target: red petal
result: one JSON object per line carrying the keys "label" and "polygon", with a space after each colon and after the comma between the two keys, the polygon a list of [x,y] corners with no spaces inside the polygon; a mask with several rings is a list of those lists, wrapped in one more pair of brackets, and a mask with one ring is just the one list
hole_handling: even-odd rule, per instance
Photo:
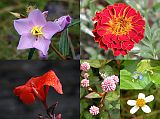
{"label": "red petal", "polygon": [[136,36],[137,36],[138,33],[134,30],[131,30],[129,33],[129,37],[132,38]]}
{"label": "red petal", "polygon": [[129,41],[130,40],[128,36],[126,35],[119,35],[118,37],[120,41]]}
{"label": "red petal", "polygon": [[92,31],[92,32],[94,35],[95,42],[99,42],[100,41],[102,37],[98,35],[96,28],[95,30]]}
{"label": "red petal", "polygon": [[132,24],[135,25],[139,25],[144,26],[145,25],[145,21],[143,20],[139,20],[136,22]]}
{"label": "red petal", "polygon": [[14,89],[14,91],[13,91],[16,96],[18,96],[23,92],[24,86],[24,85],[20,86],[19,86]]}
{"label": "red petal", "polygon": [[114,56],[119,56],[121,54],[120,50],[117,50],[113,49]]}
{"label": "red petal", "polygon": [[108,50],[107,44],[106,46],[102,41],[99,43],[100,48],[103,48],[104,50]]}
{"label": "red petal", "polygon": [[132,7],[128,6],[124,9],[123,13],[123,17],[125,17],[128,12],[131,8]]}
{"label": "red petal", "polygon": [[127,51],[123,50],[121,52],[122,55],[126,55],[127,53]]}
{"label": "red petal", "polygon": [[22,103],[28,104],[32,104],[33,103],[35,99],[34,94],[30,93],[23,93],[20,95],[20,99],[24,102]]}
{"label": "red petal", "polygon": [[134,23],[138,21],[138,20],[142,20],[142,17],[138,11],[136,16],[132,18],[132,22]]}
{"label": "red petal", "polygon": [[111,39],[111,34],[107,34],[109,35],[105,35],[102,39],[102,42],[107,45],[107,44],[112,42]]}
{"label": "red petal", "polygon": [[101,20],[101,24],[107,24],[110,20],[110,18],[106,16],[103,16]]}
{"label": "red petal", "polygon": [[42,77],[42,78],[44,81],[43,85],[45,85],[54,87],[54,88],[58,93],[63,94],[62,87],[62,86],[58,78],[54,72],[55,71],[50,70],[49,72],[45,73]]}
{"label": "red petal", "polygon": [[121,7],[117,6],[113,6],[113,7],[116,17],[118,17],[121,10]]}
{"label": "red petal", "polygon": [[107,9],[108,9],[111,16],[113,16],[115,14],[114,11],[113,6],[109,5],[108,4]]}
{"label": "red petal", "polygon": [[103,15],[107,17],[112,18],[112,13],[111,15],[109,11],[106,7],[102,12],[103,12]]}
{"label": "red petal", "polygon": [[126,16],[128,18],[132,16],[132,17],[138,15],[136,13],[136,9],[135,11],[132,7],[127,13]]}
{"label": "red petal", "polygon": [[96,13],[95,17],[91,20],[94,21],[98,21],[100,17],[100,12],[96,12]]}

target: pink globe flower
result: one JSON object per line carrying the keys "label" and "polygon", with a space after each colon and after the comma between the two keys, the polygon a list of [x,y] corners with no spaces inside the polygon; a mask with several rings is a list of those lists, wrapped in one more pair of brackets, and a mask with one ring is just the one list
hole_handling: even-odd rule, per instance
{"label": "pink globe flower", "polygon": [[89,85],[89,80],[85,79],[84,78],[81,82],[81,86],[84,87],[88,87]]}
{"label": "pink globe flower", "polygon": [[[34,9],[36,10],[31,11],[28,16],[27,18],[17,19],[19,20],[14,20],[14,26],[16,30],[21,36],[17,49],[20,50],[24,49],[35,48],[39,50],[44,54],[42,55],[47,55],[48,50],[50,45],[52,36],[58,32],[62,30],[62,28],[59,24],[59,23],[48,21],[46,19],[48,12],[46,11],[42,13],[39,9]],[[61,20],[61,22],[66,22],[62,20]]]}
{"label": "pink globe flower", "polygon": [[115,84],[118,84],[119,80],[118,76],[112,75],[111,77],[115,82]]}
{"label": "pink globe flower", "polygon": [[95,115],[99,114],[99,108],[93,105],[94,106],[91,106],[89,110],[90,114]]}
{"label": "pink globe flower", "polygon": [[116,89],[116,85],[114,80],[112,79],[114,78],[108,77],[105,79],[104,80],[101,85],[103,91],[106,92],[114,91]]}
{"label": "pink globe flower", "polygon": [[81,70],[84,71],[88,71],[90,68],[90,64],[87,62],[83,62],[80,67]]}

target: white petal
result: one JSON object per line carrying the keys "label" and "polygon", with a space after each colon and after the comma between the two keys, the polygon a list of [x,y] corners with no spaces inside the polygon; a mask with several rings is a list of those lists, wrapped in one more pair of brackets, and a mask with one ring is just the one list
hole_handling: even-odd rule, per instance
{"label": "white petal", "polygon": [[145,104],[142,108],[142,110],[146,113],[150,113],[151,111],[150,107],[146,105]]}
{"label": "white petal", "polygon": [[133,114],[140,108],[137,106],[135,106],[131,108],[130,113]]}
{"label": "white petal", "polygon": [[139,99],[145,99],[145,94],[141,93],[139,93],[138,98]]}
{"label": "white petal", "polygon": [[146,103],[147,102],[150,102],[154,100],[154,96],[152,95],[148,96],[145,98]]}
{"label": "white petal", "polygon": [[129,100],[128,99],[127,104],[131,106],[135,106],[136,105],[136,101],[134,100]]}

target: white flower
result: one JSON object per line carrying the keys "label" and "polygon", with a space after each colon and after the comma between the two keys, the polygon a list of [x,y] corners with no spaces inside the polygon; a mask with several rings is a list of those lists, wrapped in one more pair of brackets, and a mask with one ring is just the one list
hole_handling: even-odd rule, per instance
{"label": "white flower", "polygon": [[137,100],[128,100],[127,103],[128,105],[133,106],[135,106],[131,108],[130,113],[133,114],[138,111],[139,107],[140,108],[146,113],[150,113],[151,111],[150,107],[145,104],[154,100],[154,96],[152,95],[145,97],[145,94],[141,93],[139,93],[138,98]]}

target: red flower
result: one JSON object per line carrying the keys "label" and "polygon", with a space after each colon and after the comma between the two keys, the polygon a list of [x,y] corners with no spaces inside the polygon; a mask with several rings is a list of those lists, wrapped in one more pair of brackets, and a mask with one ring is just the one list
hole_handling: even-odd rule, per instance
{"label": "red flower", "polygon": [[62,87],[62,86],[58,78],[55,73],[51,70],[49,71],[43,75],[39,77],[33,77],[24,85],[16,87],[14,90],[15,95],[20,97],[20,99],[24,102],[22,103],[29,104],[30,104],[34,102],[35,98],[35,96],[39,98],[44,104],[46,101],[46,97],[48,93],[49,87],[50,86],[54,87],[54,88],[59,94],[63,94]]}
{"label": "red flower", "polygon": [[95,37],[95,42],[98,42],[101,48],[106,49],[104,50],[112,49],[113,52],[115,56],[121,55],[119,54],[125,55],[133,48],[135,43],[137,43],[144,38],[144,34],[145,22],[139,12],[136,11],[136,10],[125,4],[118,3],[111,6],[110,5],[106,7],[103,11],[99,12],[98,11],[93,19],[94,23],[95,21],[94,28],[96,28],[92,31]]}

